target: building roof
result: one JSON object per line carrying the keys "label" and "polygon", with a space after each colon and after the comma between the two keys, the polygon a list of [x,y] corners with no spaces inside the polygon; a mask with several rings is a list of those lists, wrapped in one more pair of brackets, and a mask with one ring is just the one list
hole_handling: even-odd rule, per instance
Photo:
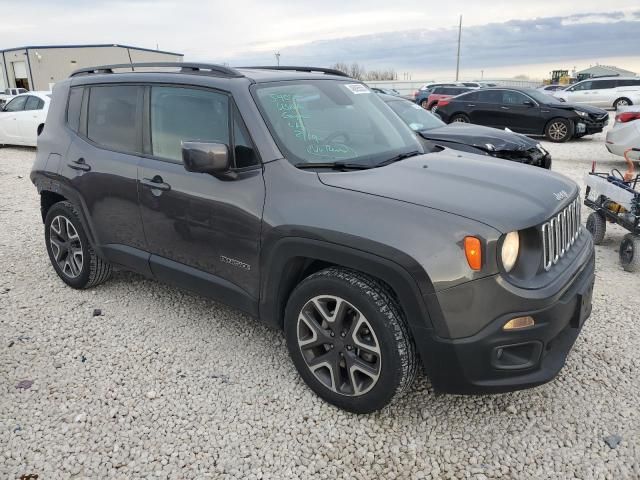
{"label": "building roof", "polygon": [[133,50],[154,52],[179,56],[184,56],[184,54],[174,52],[152,49],[132,46],[119,44],[81,44],[77,45],[43,45],[27,46],[4,49],[0,50],[0,52],[5,52],[17,50],[51,49],[72,48],[91,48],[112,47],[116,47]]}
{"label": "building roof", "polygon": [[602,65],[595,65],[583,70],[577,72],[577,74],[588,74],[594,76],[616,75],[617,76],[636,76],[636,73],[623,69],[614,66]]}

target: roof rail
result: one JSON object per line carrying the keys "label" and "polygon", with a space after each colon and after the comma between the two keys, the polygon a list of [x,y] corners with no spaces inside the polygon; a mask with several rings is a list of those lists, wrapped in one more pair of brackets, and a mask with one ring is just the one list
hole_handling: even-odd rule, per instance
{"label": "roof rail", "polygon": [[310,73],[317,72],[326,74],[339,76],[346,77],[350,77],[349,75],[341,71],[334,69],[317,67],[305,66],[248,66],[244,67],[236,67],[242,69],[251,69],[274,70],[291,71],[306,72]]}
{"label": "roof rail", "polygon": [[235,69],[221,65],[213,64],[176,62],[147,62],[145,63],[131,63],[117,64],[89,67],[76,70],[70,74],[70,77],[85,75],[110,73],[114,73],[114,69],[129,69],[134,72],[136,68],[160,68],[164,67],[179,68],[181,73],[197,74],[221,76],[236,77],[243,77],[243,75]]}

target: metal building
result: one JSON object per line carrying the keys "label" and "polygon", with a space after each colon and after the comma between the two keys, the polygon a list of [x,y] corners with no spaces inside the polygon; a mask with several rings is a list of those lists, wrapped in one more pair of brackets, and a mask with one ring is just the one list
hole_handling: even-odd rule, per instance
{"label": "metal building", "polygon": [[0,50],[0,91],[10,87],[21,87],[32,91],[37,90],[50,90],[54,83],[67,77],[73,71],[82,67],[94,66],[119,63],[165,61],[170,62],[180,62],[183,58],[183,54],[116,44],[97,44],[93,45],[56,45],[30,46]]}
{"label": "metal building", "polygon": [[595,77],[610,76],[620,76],[631,77],[636,76],[636,73],[634,72],[613,66],[603,65],[599,65],[592,66],[586,69],[579,71],[575,75],[579,81],[589,78]]}

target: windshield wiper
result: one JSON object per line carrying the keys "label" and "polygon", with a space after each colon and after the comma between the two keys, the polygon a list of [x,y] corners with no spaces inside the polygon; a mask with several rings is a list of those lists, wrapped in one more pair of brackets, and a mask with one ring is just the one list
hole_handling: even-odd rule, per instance
{"label": "windshield wiper", "polygon": [[403,153],[390,158],[386,160],[375,165],[375,167],[379,167],[391,164],[405,159],[408,158],[419,155],[422,155],[422,152],[416,151],[410,151],[412,152]]}
{"label": "windshield wiper", "polygon": [[369,165],[354,163],[347,163],[339,161],[334,162],[318,163],[308,162],[304,162],[295,164],[296,167],[301,169],[322,168],[327,168],[335,170],[359,170],[368,169],[372,167]]}

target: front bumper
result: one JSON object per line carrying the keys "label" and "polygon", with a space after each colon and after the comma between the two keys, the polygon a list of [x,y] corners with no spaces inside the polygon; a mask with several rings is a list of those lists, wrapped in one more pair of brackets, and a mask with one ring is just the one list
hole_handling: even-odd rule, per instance
{"label": "front bumper", "polygon": [[492,152],[492,156],[503,159],[540,167],[550,170],[552,161],[551,156],[548,152],[544,153],[535,147],[527,150],[501,150]]}
{"label": "front bumper", "polygon": [[598,133],[602,132],[604,128],[608,125],[609,119],[608,114],[601,116],[591,115],[587,118],[582,118],[576,122],[575,135],[579,136]]}
{"label": "front bumper", "polygon": [[[595,270],[595,258],[592,241],[589,244],[588,259],[565,286],[558,292],[546,298],[539,298],[539,292],[532,291],[529,298],[522,296],[519,310],[499,316],[475,334],[464,338],[450,339],[433,336],[428,342],[419,346],[421,355],[434,388],[449,393],[493,393],[517,390],[536,386],[552,380],[560,371],[591,310],[591,299]],[[529,315],[535,319],[535,326],[525,329],[506,332],[501,329],[510,318]],[[500,304],[502,299],[480,287],[476,295],[492,294],[491,302]],[[505,303],[510,303],[505,295]]]}

